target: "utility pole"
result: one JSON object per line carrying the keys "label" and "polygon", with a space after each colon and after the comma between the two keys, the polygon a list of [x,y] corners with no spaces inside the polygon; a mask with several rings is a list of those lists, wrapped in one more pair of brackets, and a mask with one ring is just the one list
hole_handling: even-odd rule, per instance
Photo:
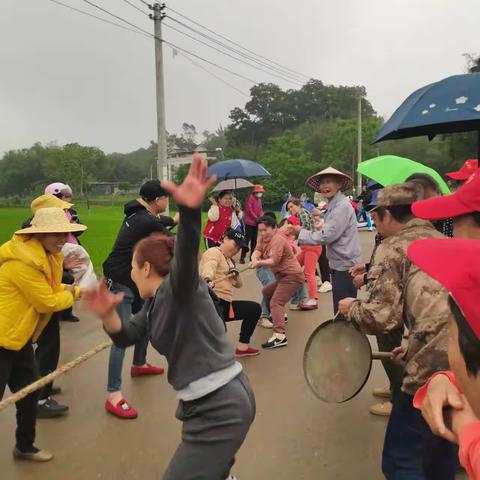
{"label": "utility pole", "polygon": [[[358,99],[358,110],[357,131],[357,169],[362,161],[362,96],[360,95]],[[358,172],[357,180],[357,184],[358,194],[361,194],[362,188],[362,176],[360,172]]]}
{"label": "utility pole", "polygon": [[165,120],[165,104],[164,81],[163,54],[163,48],[161,24],[165,15],[164,11],[166,4],[156,2],[151,7],[154,13],[149,16],[154,22],[155,61],[156,69],[156,89],[157,111],[157,135],[158,139],[157,150],[157,173],[159,180],[163,180],[166,175],[167,161],[166,123]]}

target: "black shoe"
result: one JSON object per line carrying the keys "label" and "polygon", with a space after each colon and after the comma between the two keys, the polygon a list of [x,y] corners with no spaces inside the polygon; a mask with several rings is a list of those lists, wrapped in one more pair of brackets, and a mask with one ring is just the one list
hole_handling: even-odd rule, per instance
{"label": "black shoe", "polygon": [[57,395],[62,393],[62,391],[61,387],[55,386],[53,388],[52,386],[51,393],[52,397],[53,395]]}
{"label": "black shoe", "polygon": [[37,403],[37,418],[53,418],[65,415],[70,408],[66,405],[59,404],[57,401],[50,397],[49,397],[42,403]]}
{"label": "black shoe", "polygon": [[78,322],[80,321],[79,317],[76,316],[72,314],[72,315],[67,316],[63,317],[63,315],[60,319],[61,321],[70,322]]}
{"label": "black shoe", "polygon": [[240,263],[241,264],[245,264],[246,262],[245,263],[245,258],[240,258],[239,264]]}
{"label": "black shoe", "polygon": [[288,344],[287,338],[285,337],[282,339],[272,336],[266,343],[262,344],[262,348],[266,349],[270,349],[282,347],[287,346]]}

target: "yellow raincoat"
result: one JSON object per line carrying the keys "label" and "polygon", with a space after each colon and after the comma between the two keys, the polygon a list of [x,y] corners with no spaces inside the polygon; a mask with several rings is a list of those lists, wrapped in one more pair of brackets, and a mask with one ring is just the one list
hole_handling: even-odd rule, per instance
{"label": "yellow raincoat", "polygon": [[[74,297],[69,291],[64,291],[64,286],[61,282],[63,254],[48,254],[40,243],[33,237],[26,235],[14,235],[12,239],[0,247],[0,346],[6,349],[18,351],[31,339],[34,343],[54,312],[64,310],[73,305]],[[76,289],[75,297],[79,295],[80,290]]]}

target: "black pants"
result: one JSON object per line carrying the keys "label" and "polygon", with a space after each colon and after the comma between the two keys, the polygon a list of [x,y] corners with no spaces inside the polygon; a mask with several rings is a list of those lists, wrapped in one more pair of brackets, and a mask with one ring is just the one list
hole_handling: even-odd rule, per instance
{"label": "black pants", "polygon": [[246,242],[247,244],[250,248],[246,248],[242,249],[241,258],[245,259],[247,253],[250,251],[250,256],[255,250],[257,242],[258,228],[257,226],[245,225]]}
{"label": "black pants", "polygon": [[[397,364],[391,360],[382,360],[383,366],[389,380],[391,393],[392,391],[392,397],[399,391],[403,380],[404,372],[403,366]],[[403,328],[399,329],[398,328],[390,332],[376,335],[379,351],[386,351],[390,352],[395,348],[401,345],[403,334]]]}
{"label": "black pants", "polygon": [[[252,335],[255,329],[261,314],[261,306],[257,302],[249,301],[234,301],[230,303],[220,298],[221,305],[223,310],[223,318],[225,322],[240,320],[242,320],[239,342],[249,344]],[[230,305],[233,309],[233,318],[230,318]]]}
{"label": "black pants", "polygon": [[353,279],[349,271],[344,271],[332,270],[332,282],[333,304],[333,308],[335,315],[338,310],[338,305],[339,301],[343,299],[348,297],[355,298],[357,297],[357,289],[353,283]]}
{"label": "black pants", "polygon": [[[32,345],[29,341],[21,350],[17,351],[0,348],[0,399],[3,398],[6,386],[14,393],[29,385],[38,379],[38,374]],[[38,396],[38,392],[33,392],[24,398],[16,402],[16,418],[17,422],[16,437],[16,447],[23,452],[27,452],[32,451],[35,438],[36,412]]]}
{"label": "black pants", "polygon": [[328,261],[326,251],[327,246],[323,246],[322,251],[322,253],[319,259],[319,264],[321,279],[322,283],[327,282],[331,282],[331,272]]}
{"label": "black pants", "polygon": [[[57,368],[60,354],[60,335],[59,318],[65,311],[54,313],[50,320],[38,339],[35,354],[36,359],[40,376],[42,377],[52,372]],[[40,393],[40,399],[47,399],[51,394],[53,382],[51,382],[43,388]]]}

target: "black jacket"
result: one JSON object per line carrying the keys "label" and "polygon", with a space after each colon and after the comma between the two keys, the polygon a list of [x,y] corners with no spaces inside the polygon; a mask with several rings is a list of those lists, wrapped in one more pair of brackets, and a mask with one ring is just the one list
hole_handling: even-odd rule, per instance
{"label": "black jacket", "polygon": [[134,283],[131,278],[131,263],[133,255],[133,248],[137,242],[155,232],[170,234],[166,227],[174,227],[174,222],[172,218],[164,216],[158,218],[149,213],[144,206],[140,204],[136,199],[125,204],[124,209],[125,217],[111,252],[103,264],[103,273],[106,278],[126,286],[132,290],[138,301],[138,292]]}

